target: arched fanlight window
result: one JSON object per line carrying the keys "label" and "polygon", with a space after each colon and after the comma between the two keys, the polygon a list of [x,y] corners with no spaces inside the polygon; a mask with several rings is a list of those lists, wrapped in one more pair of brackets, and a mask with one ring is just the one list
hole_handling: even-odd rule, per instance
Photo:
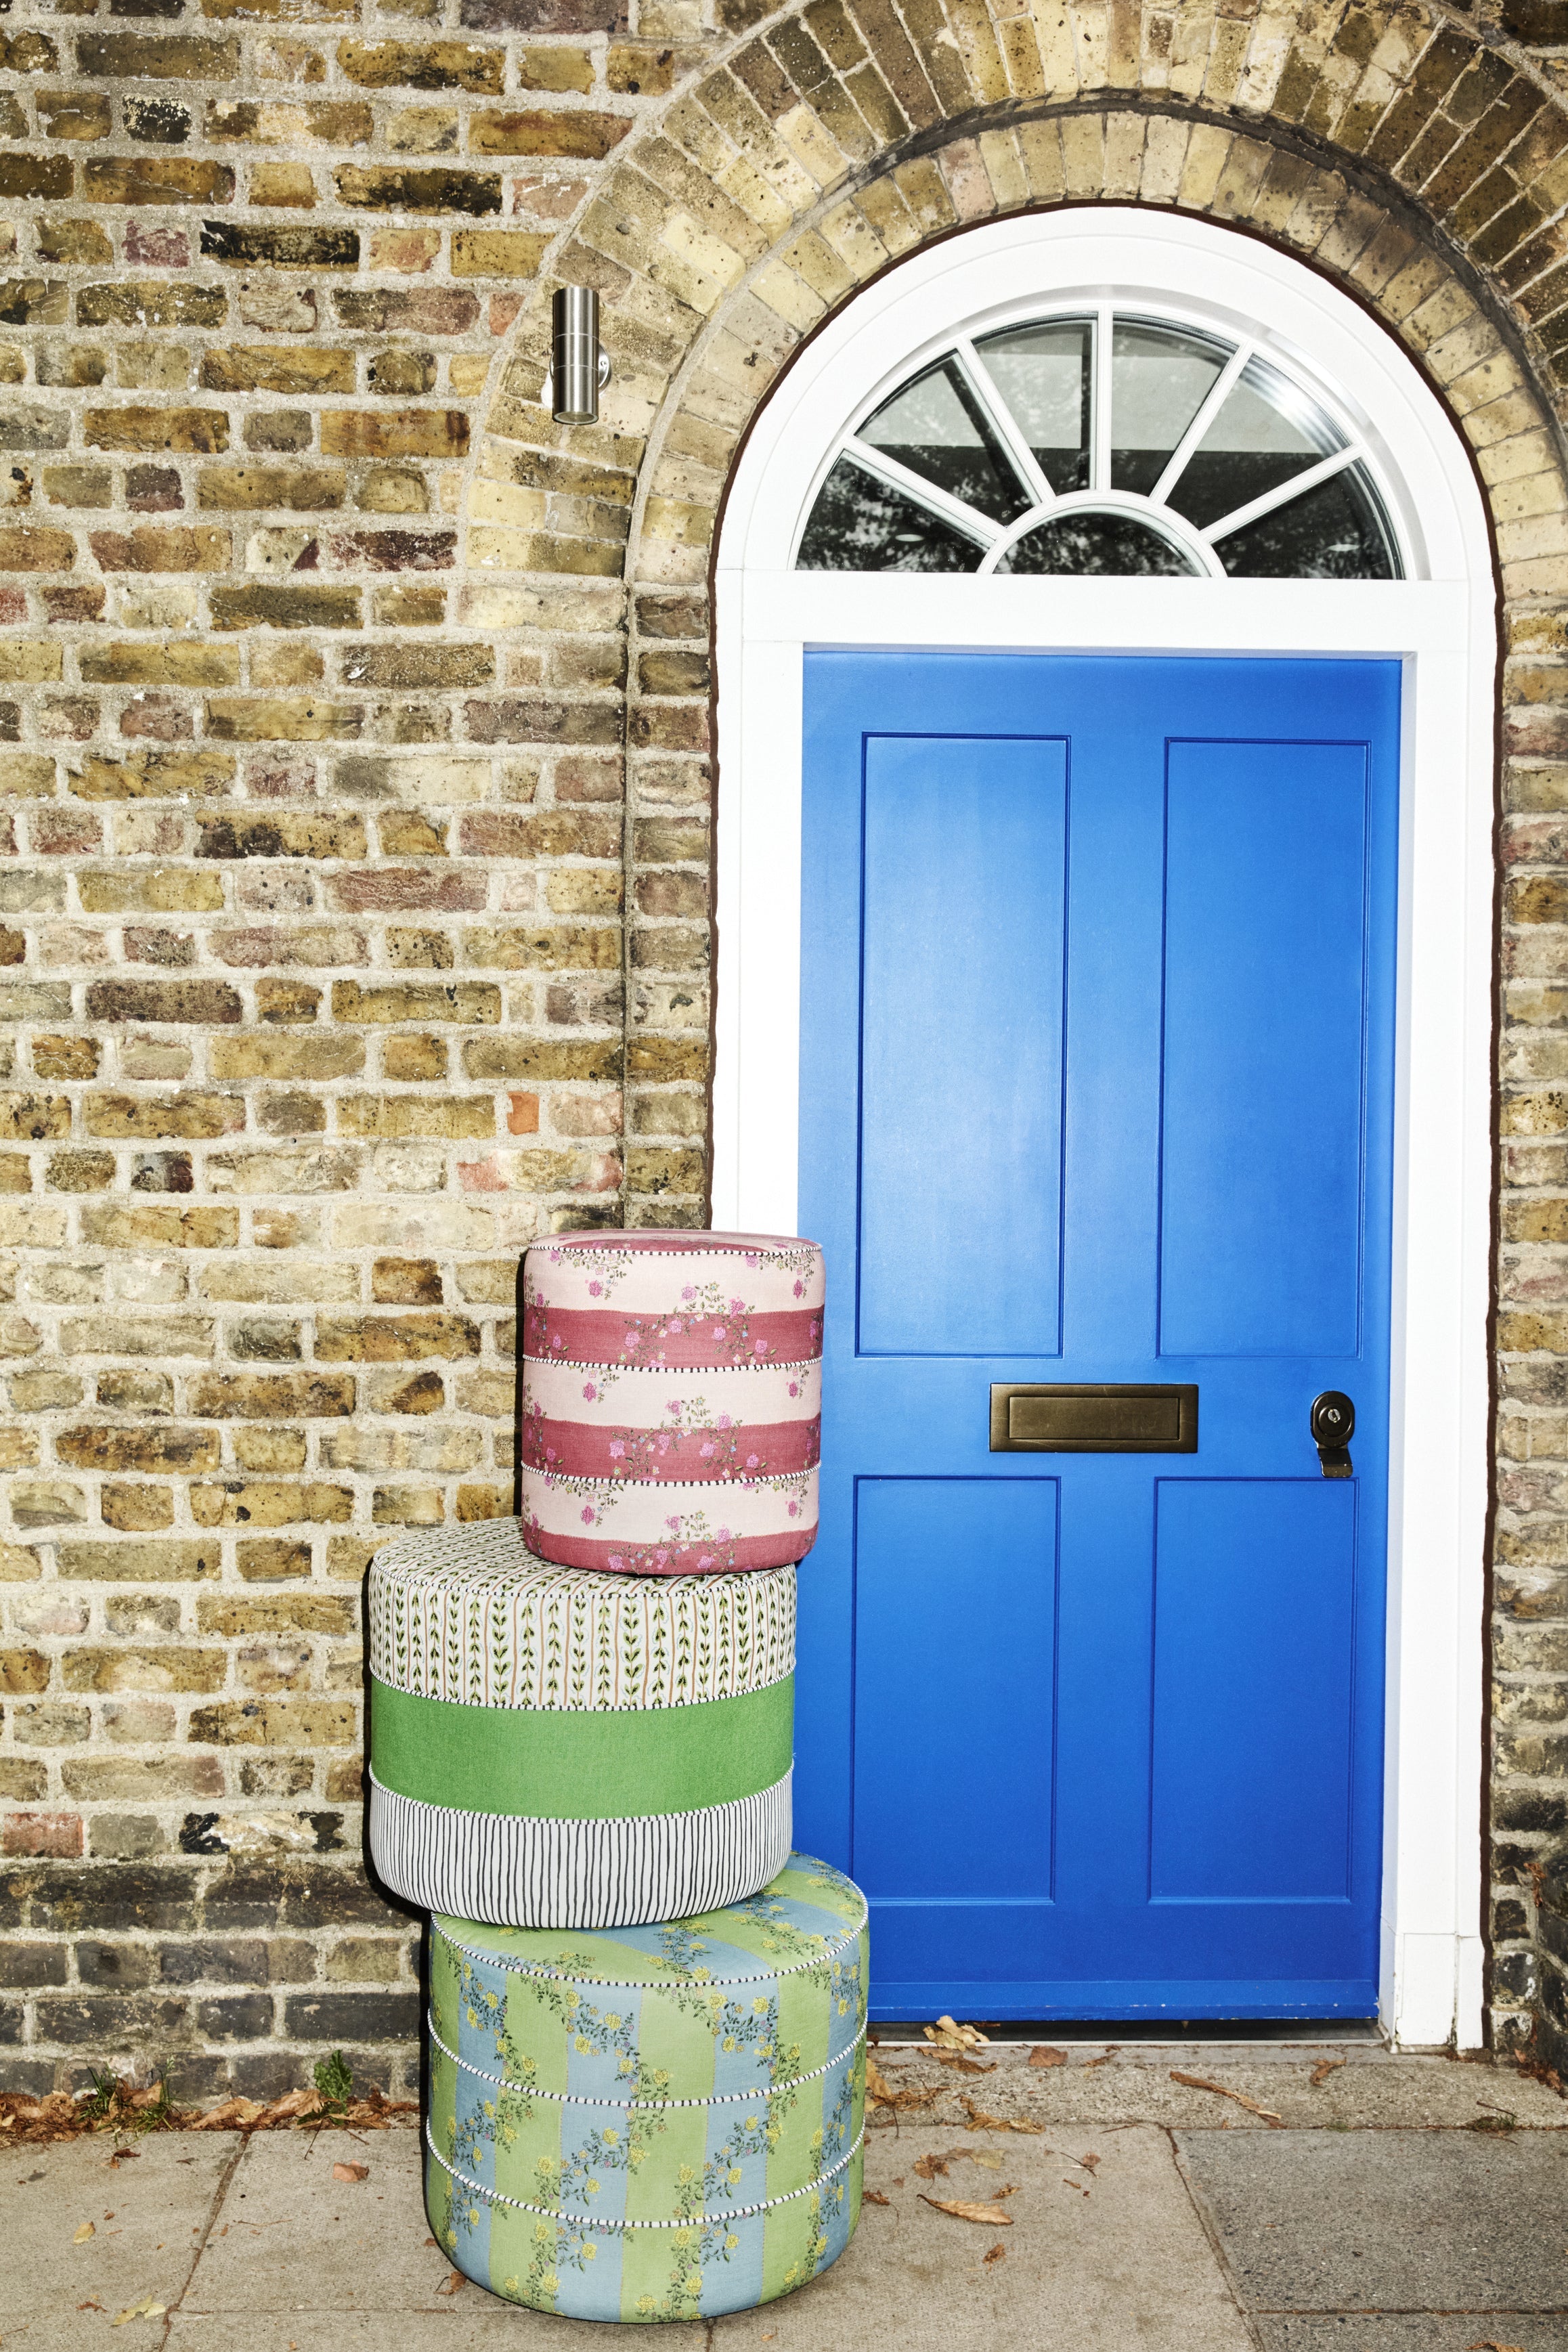
{"label": "arched fanlight window", "polygon": [[1040,319],[957,340],[868,412],[843,439],[816,496],[798,547],[796,568],[818,571],[1388,579],[1402,575],[1396,540],[1365,450],[1350,428],[1274,354],[1203,326],[1106,310]]}

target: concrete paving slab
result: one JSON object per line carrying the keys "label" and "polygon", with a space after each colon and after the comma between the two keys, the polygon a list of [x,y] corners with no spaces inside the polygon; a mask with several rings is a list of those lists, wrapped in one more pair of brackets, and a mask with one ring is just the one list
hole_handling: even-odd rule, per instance
{"label": "concrete paving slab", "polygon": [[1051,2123],[1145,2121],[1179,2128],[1268,2130],[1268,2122],[1231,2099],[1172,2081],[1173,2070],[1214,2081],[1277,2113],[1287,2127],[1310,2129],[1337,2126],[1353,2129],[1462,2126],[1501,2109],[1522,2124],[1557,2129],[1568,2125],[1568,2102],[1510,2066],[1432,2056],[1395,2057],[1352,2044],[1255,2053],[1177,2044],[1102,2052],[1103,2064],[1069,2049],[1063,2066],[1035,2069],[1016,2044],[980,2053],[996,2072],[965,2075],[910,2051],[877,2052],[878,2063],[890,2086],[942,2089],[931,2117],[963,2124],[965,2096],[990,2112]]}
{"label": "concrete paving slab", "polygon": [[1502,2346],[1513,2352],[1568,2352],[1568,2321],[1511,2315],[1340,2315],[1266,2319],[1256,2323],[1263,2352],[1474,2352],[1477,2346]]}
{"label": "concrete paving slab", "polygon": [[[119,2314],[146,2299],[172,2307],[185,2285],[216,2192],[239,2150],[232,2138],[183,2133],[151,2136],[115,2163],[113,2142],[103,2137],[0,2151],[0,2336],[10,2352],[70,2352],[100,2338]],[[144,2352],[162,2342],[164,2321],[155,2315],[129,2321],[109,2340],[124,2352]],[[75,2233],[90,2222],[93,2235],[79,2243]]]}
{"label": "concrete paving slab", "polygon": [[[1221,2243],[1245,2307],[1257,2313],[1521,2313],[1568,2315],[1568,2132],[1517,2132],[1505,2136],[1401,2130],[1366,2133],[1280,2132],[1262,2136],[1183,2132],[1177,2141],[1184,2169]],[[1469,2340],[1501,2334],[1489,2324]]]}
{"label": "concrete paving slab", "polygon": [[[834,2268],[792,2296],[713,2324],[712,2352],[865,2352],[868,2346],[925,2352],[1248,2352],[1250,2340],[1178,2172],[1165,2133],[1142,2126],[1095,2136],[965,2134],[908,2126],[868,2139],[867,2184],[890,2201],[865,2205],[857,2236]],[[1012,2226],[975,2225],[941,2213],[921,2197],[983,2202],[1012,2186],[1017,2192],[1001,2200]],[[914,2169],[919,2158],[962,2148],[945,2178],[921,2179]],[[1091,2152],[1100,2162],[1089,2172],[1074,2160]]]}

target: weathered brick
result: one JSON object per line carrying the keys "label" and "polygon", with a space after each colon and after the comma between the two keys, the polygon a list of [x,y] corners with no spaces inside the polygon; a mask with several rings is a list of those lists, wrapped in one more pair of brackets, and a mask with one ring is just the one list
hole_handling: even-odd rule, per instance
{"label": "weathered brick", "polygon": [[226,982],[212,981],[165,982],[108,980],[90,983],[87,992],[88,1018],[106,1022],[141,1021],[207,1024],[237,1023],[243,1016],[243,1003],[236,991]]}
{"label": "weathered brick", "polygon": [[236,268],[271,268],[288,269],[355,269],[360,264],[360,237],[357,229],[261,225],[230,222],[204,222],[199,235],[202,256]]}
{"label": "weathered brick", "polygon": [[202,361],[201,382],[205,389],[234,394],[258,391],[299,394],[353,394],[355,389],[355,371],[353,352],[309,346],[246,346],[207,350]]}
{"label": "weathered brick", "polygon": [[95,560],[105,572],[175,573],[221,571],[228,568],[232,551],[229,532],[214,526],[184,526],[161,529],[140,525],[128,533],[91,532],[88,541]]}
{"label": "weathered brick", "polygon": [[479,95],[499,95],[505,86],[506,52],[501,47],[438,39],[425,41],[340,41],[336,54],[345,79],[357,85],[381,89],[407,88],[426,90],[460,89]]}
{"label": "weathered brick", "polygon": [[234,38],[204,38],[189,35],[79,34],[76,39],[77,64],[81,73],[91,78],[130,81],[158,79],[231,81],[239,68],[240,44]]}
{"label": "weathered brick", "polygon": [[149,1542],[68,1539],[58,1545],[59,1575],[89,1581],[151,1582],[155,1583],[216,1580],[221,1573],[221,1548],[216,1541],[195,1539],[163,1539]]}
{"label": "weathered brick", "polygon": [[386,412],[340,410],[328,411],[322,417],[321,446],[324,455],[362,457],[459,457],[468,454],[469,425],[466,411],[414,410]]}
{"label": "weathered brick", "polygon": [[82,195],[89,203],[143,206],[182,205],[191,204],[226,204],[235,194],[235,173],[226,164],[157,152],[129,157],[89,158],[82,166]]}
{"label": "weathered brick", "polygon": [[470,119],[468,137],[470,152],[479,153],[598,160],[607,155],[628,133],[633,121],[630,116],[573,109],[569,110],[539,110],[477,111]]}
{"label": "weathered brick", "polygon": [[342,507],[346,492],[346,478],[341,468],[306,464],[239,466],[202,468],[198,477],[198,505],[206,509],[257,511],[271,509],[288,511],[322,511]]}
{"label": "weathered brick", "polygon": [[499,174],[436,168],[343,165],[335,172],[334,178],[340,201],[348,206],[408,213],[477,215],[498,213],[501,210],[501,183]]}
{"label": "weathered brick", "polygon": [[452,233],[451,265],[453,276],[503,279],[531,278],[537,275],[549,241],[545,236],[517,230],[458,230]]}

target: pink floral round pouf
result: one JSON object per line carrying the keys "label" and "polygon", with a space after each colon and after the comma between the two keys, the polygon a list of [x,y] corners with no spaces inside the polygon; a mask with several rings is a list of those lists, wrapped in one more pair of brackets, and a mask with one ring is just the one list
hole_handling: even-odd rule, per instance
{"label": "pink floral round pouf", "polygon": [[816,1534],[824,1268],[820,1248],[798,1237],[664,1231],[567,1235],[533,1244],[524,1257],[521,1513],[525,1544],[541,1558],[566,1566],[642,1574],[679,1575],[780,1567],[801,1559]]}

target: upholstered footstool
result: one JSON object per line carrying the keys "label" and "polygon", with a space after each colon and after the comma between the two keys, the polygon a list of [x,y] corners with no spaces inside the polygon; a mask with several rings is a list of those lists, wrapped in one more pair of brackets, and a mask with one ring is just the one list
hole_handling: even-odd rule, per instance
{"label": "upholstered footstool", "polygon": [[418,1906],[510,1927],[578,1928],[668,1919],[750,1896],[776,1874],[790,1852],[795,1588],[793,1566],[752,1574],[648,1579],[545,1565],[526,1549],[516,1518],[406,1534],[375,1554],[369,1578],[372,1860],[387,1886]]}
{"label": "upholstered footstool", "polygon": [[766,1888],[741,1904],[671,1923],[578,1935],[489,1927],[446,1916],[433,1921],[426,2195],[432,2227],[455,2266],[508,2300],[576,2318],[631,2321],[691,2320],[758,2306],[808,2281],[838,2258],[856,2226],[860,2200],[868,1951],[865,1899],[839,1873],[796,1853]]}
{"label": "upholstered footstool", "polygon": [[563,1235],[531,1246],[524,1260],[523,1374],[521,1486],[525,1540],[536,1554],[557,1563],[640,1575],[703,1574],[770,1568],[799,1561],[816,1533],[824,1284],[822,1255],[815,1244],[792,1237],[662,1231]]}

